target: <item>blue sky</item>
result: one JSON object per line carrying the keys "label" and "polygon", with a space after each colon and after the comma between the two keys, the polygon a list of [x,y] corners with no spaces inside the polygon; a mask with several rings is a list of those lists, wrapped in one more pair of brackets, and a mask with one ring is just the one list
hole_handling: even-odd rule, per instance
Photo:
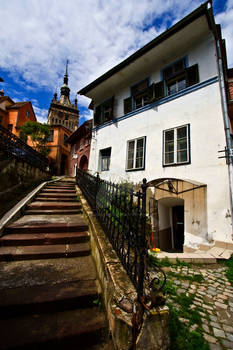
{"label": "blue sky", "polygon": [[[15,101],[22,101],[31,100],[38,120],[46,123],[48,109],[56,87],[59,93],[62,84],[66,61],[69,58],[69,84],[71,91],[71,103],[74,99],[76,92],[98,77],[174,24],[201,4],[203,1],[195,0],[85,0],[9,0],[1,2],[0,13],[0,76],[4,79],[4,83],[0,83],[0,88]],[[212,0],[216,23],[221,23],[223,36],[226,40],[229,67],[233,67],[233,0]],[[80,112],[80,123],[92,117],[91,111],[87,110],[90,100],[82,96],[78,96],[78,104]]]}

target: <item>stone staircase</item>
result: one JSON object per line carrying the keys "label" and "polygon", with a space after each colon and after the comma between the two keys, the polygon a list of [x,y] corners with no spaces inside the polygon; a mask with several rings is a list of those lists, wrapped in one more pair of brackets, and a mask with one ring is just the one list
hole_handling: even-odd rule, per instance
{"label": "stone staircase", "polygon": [[81,213],[81,207],[76,195],[74,182],[66,181],[61,181],[49,184],[40,192],[32,203],[28,205],[23,216],[6,227],[4,234],[0,239],[0,327],[1,331],[0,344],[0,349],[81,349],[107,349],[109,345],[106,341],[108,330],[104,312],[99,306],[100,302],[100,292],[95,267],[90,252],[88,227]]}

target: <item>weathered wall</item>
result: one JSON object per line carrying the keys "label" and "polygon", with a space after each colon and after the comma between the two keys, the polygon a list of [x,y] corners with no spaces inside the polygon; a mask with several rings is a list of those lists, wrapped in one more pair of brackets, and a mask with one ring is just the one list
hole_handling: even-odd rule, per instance
{"label": "weathered wall", "polygon": [[16,188],[18,189],[21,186],[25,188],[29,187],[35,184],[36,185],[39,183],[50,179],[50,174],[33,167],[26,163],[13,158],[11,159],[8,158],[0,160],[0,179],[1,177],[0,186],[0,196],[1,208],[7,200],[13,196]]}
{"label": "weathered wall", "polygon": [[[137,299],[137,293],[132,283],[122,265],[105,234],[99,224],[89,206],[78,187],[77,192],[80,197],[84,212],[89,222],[89,229],[91,242],[92,254],[94,258],[101,285],[104,303],[114,344],[117,350],[129,350],[133,348],[133,325],[134,307],[139,310]],[[137,338],[136,342],[138,350],[169,350],[169,311],[167,306],[161,306],[144,312],[142,326]]]}

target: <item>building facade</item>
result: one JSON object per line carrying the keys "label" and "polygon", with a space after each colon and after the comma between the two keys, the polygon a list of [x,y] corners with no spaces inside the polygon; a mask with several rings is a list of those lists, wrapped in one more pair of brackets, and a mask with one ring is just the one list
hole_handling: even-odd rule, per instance
{"label": "building facade", "polygon": [[70,168],[69,172],[71,176],[76,176],[76,169],[78,168],[87,171],[89,166],[89,159],[91,143],[92,131],[92,120],[89,120],[85,122],[68,138],[67,143],[71,144],[70,161]]}
{"label": "building facade", "polygon": [[226,108],[226,60],[223,43],[220,33],[220,27],[215,24],[211,2],[206,2],[186,17],[121,63],[84,88],[79,93],[91,98],[94,109],[94,116],[92,140],[89,164],[89,168],[92,173],[99,172],[101,178],[117,182],[130,182],[136,185],[146,178],[150,189],[148,196],[157,203],[158,225],[157,234],[160,247],[165,250],[182,250],[183,247],[196,249],[201,244],[209,245],[220,241],[229,244],[233,244],[232,225],[232,158],[219,158],[226,148],[229,152],[229,120]]}
{"label": "building facade", "polygon": [[48,142],[46,146],[50,148],[49,159],[49,160],[50,167],[52,174],[61,175],[68,175],[69,173],[70,151],[70,145],[66,142],[71,133],[72,132],[65,127],[61,125],[51,125],[50,128],[50,137]]}
{"label": "building facade", "polygon": [[8,96],[4,96],[4,93],[2,89],[0,92],[0,125],[7,129],[17,136],[19,136],[20,131],[20,127],[27,121],[36,121],[36,117],[34,112],[33,107],[30,101],[20,102],[15,102]]}

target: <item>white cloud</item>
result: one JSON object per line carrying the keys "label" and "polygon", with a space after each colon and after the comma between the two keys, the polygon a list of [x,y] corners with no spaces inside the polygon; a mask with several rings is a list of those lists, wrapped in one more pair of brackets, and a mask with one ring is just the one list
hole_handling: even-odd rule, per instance
{"label": "white cloud", "polygon": [[226,47],[227,53],[228,65],[229,67],[233,67],[233,16],[233,0],[229,0],[226,4],[226,11],[225,11],[221,13],[216,16],[216,23],[220,23],[221,25],[223,38],[226,40]]}
{"label": "white cloud", "polygon": [[[54,92],[55,88],[61,86],[64,72],[66,59],[69,58],[69,84],[72,94],[72,100],[77,91],[124,59],[201,4],[203,0],[142,0],[66,0],[27,0],[21,1],[15,0],[1,1],[0,21],[1,25],[0,36],[1,47],[0,54],[0,67],[10,71],[15,78],[19,73],[25,81],[25,88],[34,90],[38,87]],[[233,14],[232,6],[233,0],[229,0],[227,7],[227,12],[218,16],[219,21],[223,24],[223,32],[228,42],[229,62],[233,62],[232,53],[232,22]],[[47,111],[37,108],[38,119],[44,120]],[[87,107],[90,101],[83,97],[79,97],[79,105]]]}
{"label": "white cloud", "polygon": [[43,123],[47,123],[48,111],[49,110],[37,107],[34,103],[33,105],[33,108],[38,122]]}

